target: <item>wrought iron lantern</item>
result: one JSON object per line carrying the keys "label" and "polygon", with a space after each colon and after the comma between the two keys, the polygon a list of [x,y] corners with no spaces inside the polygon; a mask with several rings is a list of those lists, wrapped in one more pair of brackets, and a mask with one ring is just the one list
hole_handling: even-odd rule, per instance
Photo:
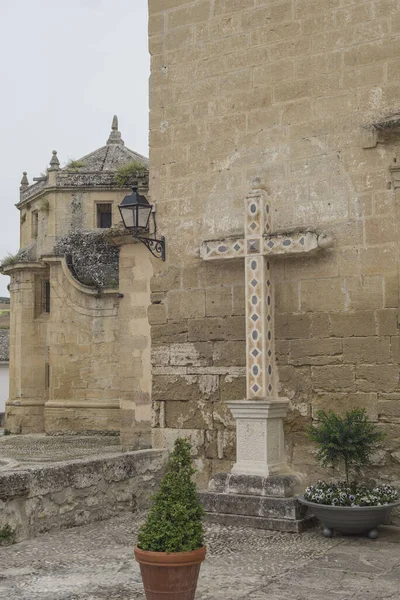
{"label": "wrought iron lantern", "polygon": [[[137,187],[134,187],[131,194],[127,195],[119,206],[120,212],[125,228],[131,231],[134,237],[144,244],[155,257],[160,258],[165,262],[165,237],[163,236],[157,240],[157,230],[155,214],[155,206],[150,204],[146,198],[138,193]],[[151,228],[151,220],[153,225]]]}

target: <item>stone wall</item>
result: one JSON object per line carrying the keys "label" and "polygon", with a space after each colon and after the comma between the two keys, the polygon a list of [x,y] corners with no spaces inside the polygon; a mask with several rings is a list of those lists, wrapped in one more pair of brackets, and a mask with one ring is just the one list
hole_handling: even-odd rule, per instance
{"label": "stone wall", "polygon": [[287,453],[293,468],[316,478],[314,451],[306,441],[305,427],[318,407],[341,409],[362,405],[388,435],[384,447],[376,454],[372,474],[393,481],[399,481],[400,441],[400,409],[398,313],[399,289],[398,214],[391,167],[395,166],[400,137],[396,124],[389,129],[384,123],[400,110],[400,14],[397,0],[354,2],[339,0],[149,0],[151,69],[150,90],[150,193],[157,206],[158,222],[167,239],[167,263],[156,265],[150,312],[153,351],[154,445],[169,446],[180,430],[190,434],[204,479],[229,467],[235,455],[233,425],[224,401],[244,398],[245,351],[243,266],[240,262],[202,264],[198,254],[202,240],[243,233],[243,203],[254,176],[261,177],[273,202],[275,228],[311,227],[333,233],[335,245],[319,257],[291,259],[275,265],[277,346],[281,392],[291,399],[291,410],[286,422]]}
{"label": "stone wall", "polygon": [[15,534],[15,541],[31,538],[41,533],[90,523],[115,516],[122,512],[134,512],[147,508],[150,496],[153,494],[162,474],[166,458],[165,453],[154,450],[145,450],[100,458],[71,461],[57,465],[33,467],[29,469],[0,472],[0,530],[7,524]]}

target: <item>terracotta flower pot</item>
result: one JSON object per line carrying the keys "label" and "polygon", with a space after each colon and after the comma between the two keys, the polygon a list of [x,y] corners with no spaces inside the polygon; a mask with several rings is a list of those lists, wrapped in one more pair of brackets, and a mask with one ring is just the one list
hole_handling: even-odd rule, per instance
{"label": "terracotta flower pot", "polygon": [[202,548],[189,552],[173,553],[155,552],[145,551],[135,547],[134,551],[135,557],[140,566],[144,588],[147,600],[194,600],[201,563],[205,560],[206,548],[204,545]]}

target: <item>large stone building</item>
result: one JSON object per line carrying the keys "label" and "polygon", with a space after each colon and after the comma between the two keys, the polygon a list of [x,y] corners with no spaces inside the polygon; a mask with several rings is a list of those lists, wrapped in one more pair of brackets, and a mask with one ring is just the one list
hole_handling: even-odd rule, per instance
{"label": "large stone building", "polygon": [[150,348],[146,312],[150,297],[149,284],[152,263],[144,250],[129,237],[119,236],[120,217],[118,205],[134,184],[145,192],[148,186],[148,160],[124,146],[115,116],[111,133],[105,146],[61,168],[55,150],[48,171],[29,185],[25,172],[21,184],[18,207],[21,215],[20,252],[3,264],[3,272],[11,276],[10,392],[6,407],[6,428],[13,433],[128,432],[122,439],[124,446],[150,446]]}
{"label": "large stone building", "polygon": [[243,235],[244,201],[256,176],[273,206],[274,232],[291,233],[298,229],[331,234],[335,244],[316,255],[274,261],[275,332],[280,394],[291,401],[285,423],[286,458],[293,470],[316,478],[315,451],[306,439],[305,428],[317,408],[363,407],[388,435],[384,445],[374,458],[373,475],[399,481],[400,446],[399,327],[399,203],[400,169],[397,157],[400,139],[400,11],[398,1],[281,0],[149,0],[151,68],[150,91],[150,191],[168,247],[166,264],[156,264],[152,285],[152,305],[149,312],[153,353],[153,398],[156,418],[153,439],[156,446],[169,446],[180,431],[189,434],[194,443],[199,467],[207,477],[218,471],[229,471],[235,458],[235,424],[225,402],[246,398],[245,287],[244,260],[203,261],[198,252],[205,239],[232,240]]}

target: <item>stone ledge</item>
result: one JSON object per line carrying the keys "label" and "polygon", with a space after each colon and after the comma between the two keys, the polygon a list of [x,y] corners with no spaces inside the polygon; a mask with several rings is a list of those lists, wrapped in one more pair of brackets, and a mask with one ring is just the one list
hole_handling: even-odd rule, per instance
{"label": "stone ledge", "polygon": [[0,474],[0,528],[7,524],[15,531],[16,541],[32,538],[41,533],[72,527],[110,518],[126,511],[135,512],[148,506],[149,499],[162,475],[166,459],[166,452],[162,450],[142,450],[91,459],[79,459],[60,463],[8,471]]}

